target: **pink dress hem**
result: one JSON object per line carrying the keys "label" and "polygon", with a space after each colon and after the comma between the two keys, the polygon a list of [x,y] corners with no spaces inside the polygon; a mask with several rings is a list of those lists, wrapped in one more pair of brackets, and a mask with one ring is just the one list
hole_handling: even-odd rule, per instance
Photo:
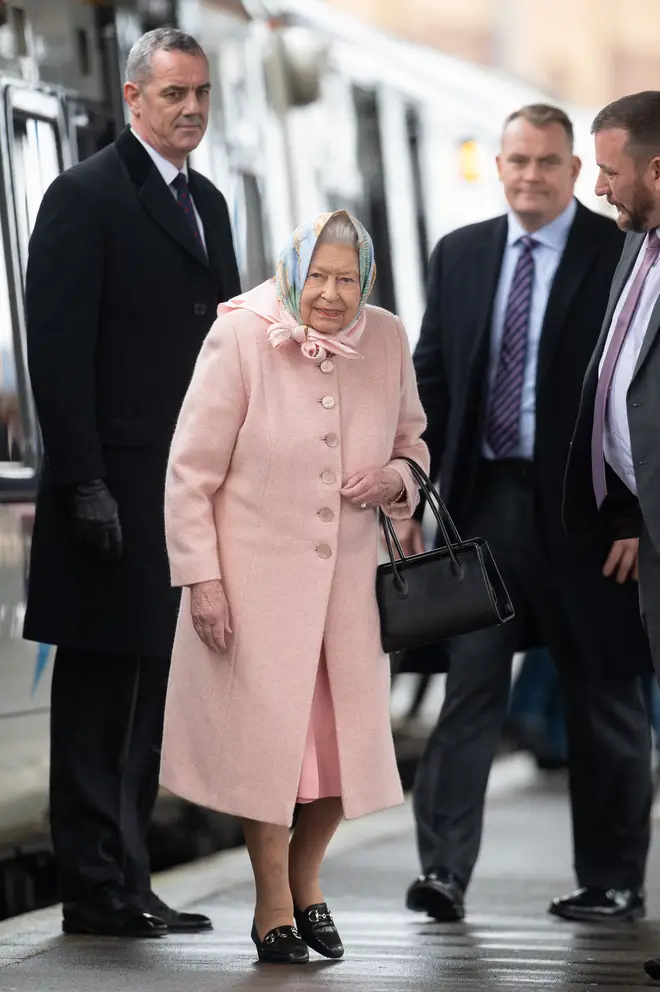
{"label": "pink dress hem", "polygon": [[299,783],[297,802],[302,804],[312,802],[322,798],[341,797],[341,782],[334,710],[324,650],[322,648],[317,675]]}

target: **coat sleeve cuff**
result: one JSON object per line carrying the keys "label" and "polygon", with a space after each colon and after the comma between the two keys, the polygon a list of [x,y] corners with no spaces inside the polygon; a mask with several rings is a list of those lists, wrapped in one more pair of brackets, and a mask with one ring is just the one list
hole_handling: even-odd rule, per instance
{"label": "coat sleeve cuff", "polygon": [[411,518],[419,502],[419,487],[405,461],[398,459],[393,459],[387,467],[395,469],[401,477],[405,489],[405,493],[401,500],[395,503],[385,503],[380,506],[381,511],[393,519],[407,519]]}
{"label": "coat sleeve cuff", "polygon": [[218,558],[210,555],[204,559],[197,558],[193,561],[177,561],[175,556],[170,556],[170,570],[171,586],[176,587],[189,587],[201,582],[216,580],[221,580],[221,576]]}

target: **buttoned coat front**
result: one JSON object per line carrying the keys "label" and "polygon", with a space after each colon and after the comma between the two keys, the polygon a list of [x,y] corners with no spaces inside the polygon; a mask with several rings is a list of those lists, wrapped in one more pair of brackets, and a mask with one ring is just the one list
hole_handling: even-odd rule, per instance
{"label": "buttoned coat front", "polygon": [[[406,483],[407,501],[390,514],[409,517],[417,502],[417,490],[406,464],[392,460],[406,454],[428,469],[427,449],[420,438],[425,426],[405,332],[397,317],[369,306],[359,348],[362,358],[332,357],[323,366],[305,357],[293,341],[275,351],[267,340],[268,321],[243,308],[219,316],[203,347],[180,415],[171,450],[166,493],[166,527],[173,585],[186,586],[221,577],[229,604],[231,629],[227,650],[218,654],[206,649],[191,626],[189,590],[184,589],[176,634],[166,708],[161,780],[165,788],[198,804],[247,818],[289,826],[295,805],[321,648],[324,644],[336,724],[344,813],[351,819],[403,801],[390,727],[388,658],[381,650],[375,584],[379,539],[376,511],[357,508],[340,496],[341,483],[358,470],[393,463]],[[246,297],[273,303],[275,286],[268,282]]]}

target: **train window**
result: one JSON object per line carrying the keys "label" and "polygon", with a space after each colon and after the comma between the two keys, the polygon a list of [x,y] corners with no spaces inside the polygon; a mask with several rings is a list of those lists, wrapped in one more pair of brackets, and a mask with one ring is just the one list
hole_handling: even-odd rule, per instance
{"label": "train window", "polygon": [[468,183],[478,183],[483,180],[485,171],[484,164],[484,156],[482,147],[476,140],[469,138],[462,141],[458,148],[458,169],[461,180]]}
{"label": "train window", "polygon": [[59,144],[55,124],[51,121],[30,118],[19,113],[15,113],[13,123],[13,147],[14,181],[22,263],[24,268],[27,262],[28,242],[44,192],[61,171]]}
{"label": "train window", "polygon": [[89,76],[91,72],[91,56],[88,32],[84,28],[80,28],[75,31],[76,46],[78,58],[79,69],[82,76]]}
{"label": "train window", "polygon": [[25,11],[22,7],[15,5],[10,5],[10,10],[13,38],[14,38],[15,54],[20,57],[26,57],[28,54],[27,29],[27,20]]}
{"label": "train window", "polygon": [[409,149],[410,153],[413,184],[413,190],[420,263],[424,285],[426,285],[428,277],[429,247],[424,196],[420,147],[420,137],[421,127],[418,109],[412,106],[407,108],[406,117]]}
{"label": "train window", "polygon": [[[9,133],[9,160],[11,183],[5,182],[9,203],[13,203],[13,214],[4,216],[3,233],[5,258],[9,259],[10,243],[12,258],[0,280],[0,501],[28,498],[33,493],[40,446],[37,422],[26,371],[23,290],[29,240],[44,191],[63,169],[63,121],[61,104],[56,97],[29,88],[9,87],[6,92]],[[3,279],[9,279],[7,288],[2,284]],[[7,291],[9,295],[9,308],[6,301]]]}
{"label": "train window", "polygon": [[14,325],[10,297],[8,266],[8,259],[5,248],[4,223],[0,229],[0,489],[2,485],[3,468],[9,467],[12,463],[20,465],[23,460],[22,456],[23,442],[22,420],[19,399],[13,330]]}
{"label": "train window", "polygon": [[251,287],[262,283],[272,275],[273,268],[272,261],[267,255],[266,248],[266,234],[261,195],[256,177],[248,173],[243,173],[242,180],[245,214],[245,267],[246,285]]}
{"label": "train window", "polygon": [[376,282],[372,298],[372,303],[397,313],[392,267],[387,205],[384,181],[384,168],[380,132],[380,124],[377,100],[374,92],[355,86],[354,95],[358,119],[358,163],[364,180],[365,200],[363,208],[357,212],[372,236],[379,277]]}

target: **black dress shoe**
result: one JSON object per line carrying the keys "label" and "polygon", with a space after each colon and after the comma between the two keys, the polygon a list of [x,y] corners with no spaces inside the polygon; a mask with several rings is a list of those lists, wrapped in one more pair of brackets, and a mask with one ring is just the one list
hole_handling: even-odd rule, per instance
{"label": "black dress shoe", "polygon": [[465,917],[464,896],[464,888],[454,875],[444,868],[437,868],[421,875],[408,889],[406,901],[407,908],[416,912],[425,912],[431,917],[442,922],[460,921]]}
{"label": "black dress shoe", "polygon": [[328,958],[339,959],[344,955],[344,947],[326,903],[312,905],[301,911],[296,908],[294,912],[296,924],[300,935],[307,945],[320,954]]}
{"label": "black dress shoe", "polygon": [[257,948],[259,961],[263,963],[284,964],[296,964],[309,962],[309,954],[307,946],[296,929],[292,926],[284,926],[272,929],[260,940],[255,922],[253,924],[251,937]]}
{"label": "black dress shoe", "polygon": [[660,980],[660,958],[656,958],[647,960],[644,965],[644,970],[649,977],[655,980]]}
{"label": "black dress shoe", "polygon": [[567,920],[592,922],[607,921],[632,921],[645,918],[645,899],[642,889],[604,889],[592,887],[583,887],[566,896],[555,898],[548,909],[549,913]]}
{"label": "black dress shoe", "polygon": [[64,933],[133,938],[151,938],[165,936],[168,932],[168,928],[162,919],[138,907],[129,897],[118,891],[104,889],[85,901],[64,903],[62,928]]}
{"label": "black dress shoe", "polygon": [[140,904],[143,909],[163,920],[170,932],[177,933],[209,932],[213,929],[212,921],[205,915],[194,913],[180,912],[170,907],[165,903],[154,893],[150,892],[147,896],[140,897]]}

